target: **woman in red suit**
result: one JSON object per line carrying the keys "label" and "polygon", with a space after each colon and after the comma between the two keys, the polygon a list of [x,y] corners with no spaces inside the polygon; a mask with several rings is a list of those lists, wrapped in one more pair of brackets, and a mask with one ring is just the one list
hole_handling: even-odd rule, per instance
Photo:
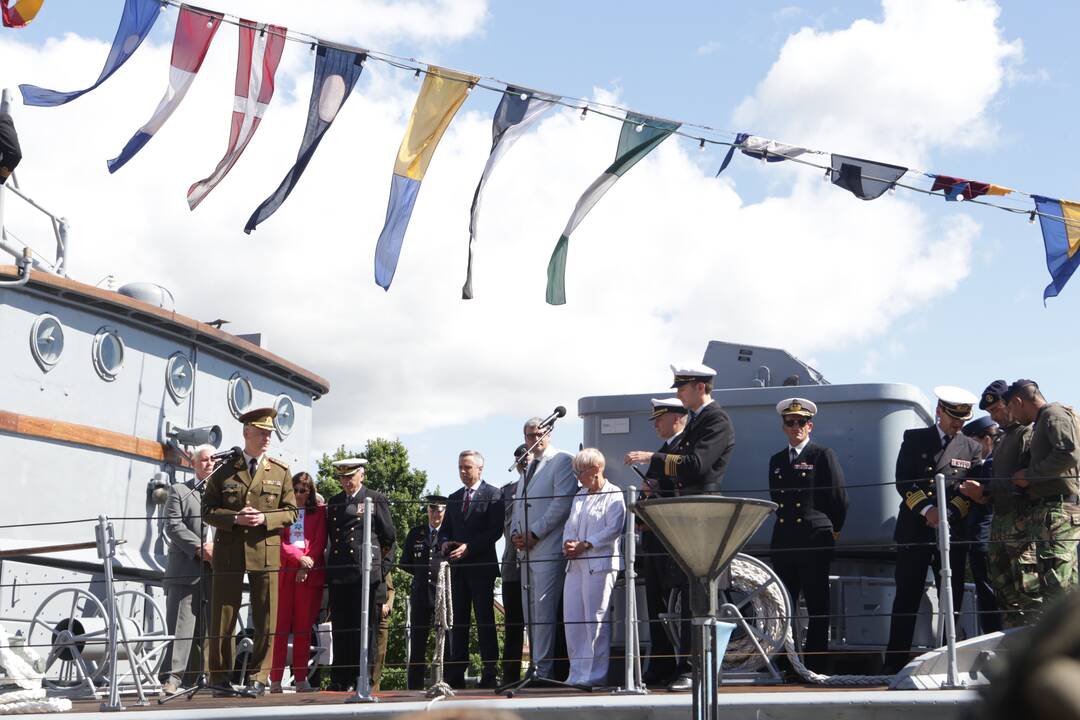
{"label": "woman in red suit", "polygon": [[278,609],[270,677],[272,693],[279,693],[286,660],[289,634],[293,635],[292,669],[297,692],[309,692],[313,690],[307,680],[308,665],[312,628],[320,609],[325,579],[326,516],[325,505],[317,504],[315,482],[307,472],[300,472],[291,479],[299,511],[297,521],[282,529],[281,556],[281,567],[279,575]]}

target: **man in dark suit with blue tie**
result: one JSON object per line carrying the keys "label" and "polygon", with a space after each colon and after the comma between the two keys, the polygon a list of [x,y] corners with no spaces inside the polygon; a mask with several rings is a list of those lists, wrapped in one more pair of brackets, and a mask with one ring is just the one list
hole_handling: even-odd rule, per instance
{"label": "man in dark suit with blue tie", "polygon": [[459,475],[464,486],[449,497],[444,529],[447,539],[442,546],[443,555],[451,562],[452,599],[454,622],[450,640],[450,651],[445,676],[451,687],[462,688],[468,663],[468,643],[471,612],[475,612],[480,651],[483,667],[479,687],[494,688],[497,684],[498,647],[494,613],[494,583],[499,574],[499,559],[494,548],[504,529],[504,505],[501,491],[482,480],[483,458],[477,451],[466,450],[459,454]]}

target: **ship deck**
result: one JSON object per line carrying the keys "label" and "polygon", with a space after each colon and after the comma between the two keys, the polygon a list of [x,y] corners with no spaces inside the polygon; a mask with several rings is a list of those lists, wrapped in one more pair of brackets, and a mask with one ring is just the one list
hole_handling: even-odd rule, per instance
{"label": "ship deck", "polygon": [[[136,705],[134,697],[122,697],[125,710],[153,714],[156,720],[269,720],[281,718],[338,718],[360,716],[374,720],[441,707],[479,707],[511,710],[527,720],[582,720],[586,718],[617,718],[621,720],[685,720],[691,717],[691,695],[660,692],[644,695],[617,695],[604,691],[589,693],[563,689],[527,688],[510,698],[483,690],[459,691],[454,697],[434,701],[424,698],[421,692],[390,691],[377,694],[378,703],[345,704],[349,693],[321,692],[306,694],[285,693],[253,698],[215,698],[206,690],[191,698],[179,698],[163,705],[153,699],[145,706]],[[825,688],[791,684],[780,686],[724,686],[719,689],[724,720],[755,720],[765,717],[775,720],[816,720],[821,717],[842,720],[900,720],[917,711],[921,720],[955,719],[961,708],[975,700],[973,691],[888,691],[885,687],[850,689]],[[77,699],[66,718],[101,718],[100,700]]]}

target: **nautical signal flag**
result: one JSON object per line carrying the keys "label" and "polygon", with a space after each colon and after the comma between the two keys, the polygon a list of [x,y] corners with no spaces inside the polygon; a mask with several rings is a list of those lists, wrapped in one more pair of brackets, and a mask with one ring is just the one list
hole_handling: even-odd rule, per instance
{"label": "nautical signal flag", "polygon": [[1080,203],[1061,200],[1034,195],[1044,241],[1047,265],[1052,281],[1045,289],[1043,295],[1044,303],[1050,297],[1056,297],[1061,292],[1080,262]]}
{"label": "nautical signal flag", "polygon": [[617,181],[624,174],[679,128],[681,124],[628,112],[623,122],[614,163],[588,187],[579,199],[557,243],[549,261],[546,300],[548,304],[561,305],[566,303],[565,288],[565,269],[570,235],[595,205]]}
{"label": "nautical signal flag", "polygon": [[750,157],[772,163],[789,159],[810,152],[805,148],[785,144],[766,138],[755,136],[748,133],[737,133],[734,143],[730,147],[716,175],[717,178],[729,165],[736,149]]}
{"label": "nautical signal flag", "polygon": [[49,107],[58,106],[71,101],[97,88],[128,60],[146,38],[161,12],[161,0],[126,0],[119,25],[103,69],[94,84],[82,90],[63,92],[21,83],[19,87],[26,105]]}
{"label": "nautical signal flag", "polygon": [[996,196],[1003,196],[1012,193],[1012,189],[997,185],[941,175],[935,175],[933,184],[931,188],[931,192],[942,190],[947,201],[956,201],[960,199],[970,200],[976,197],[987,195]]}
{"label": "nautical signal flag", "polygon": [[117,157],[107,162],[109,172],[114,173],[124,165],[145,146],[181,103],[200,69],[209,47],[222,21],[222,14],[201,10],[194,10],[186,5],[182,5],[177,19],[171,56],[168,87],[152,117],[128,142]]}
{"label": "nautical signal flag", "polygon": [[439,141],[474,84],[480,79],[476,76],[459,73],[429,65],[397,155],[385,222],[377,243],[374,264],[375,280],[378,285],[388,290],[395,274],[403,241],[421,184]]}
{"label": "nautical signal flag", "polygon": [[367,53],[349,51],[332,45],[320,43],[317,49],[314,76],[305,131],[296,161],[277,188],[255,211],[247,222],[244,231],[249,234],[280,207],[296,185],[326,133],[349,96],[361,74]]}
{"label": "nautical signal flag", "polygon": [[474,250],[482,192],[495,165],[505,152],[549,110],[554,107],[560,98],[508,85],[493,117],[492,130],[493,141],[490,154],[475,192],[470,213],[469,231],[470,235],[466,280],[462,290],[462,299],[473,299],[472,283]]}
{"label": "nautical signal flag", "polygon": [[229,139],[226,152],[210,176],[195,183],[189,188],[187,196],[190,209],[194,210],[205,197],[221,182],[241,156],[258,127],[274,93],[276,72],[282,56],[287,30],[284,26],[257,24],[240,19],[238,52],[234,88],[234,99]]}
{"label": "nautical signal flag", "polygon": [[836,154],[831,154],[831,169],[826,171],[833,184],[846,189],[862,200],[876,199],[893,186],[907,172],[908,168]]}
{"label": "nautical signal flag", "polygon": [[9,0],[0,0],[0,13],[3,25],[10,28],[22,28],[32,21],[42,7],[44,0],[17,0],[14,4]]}

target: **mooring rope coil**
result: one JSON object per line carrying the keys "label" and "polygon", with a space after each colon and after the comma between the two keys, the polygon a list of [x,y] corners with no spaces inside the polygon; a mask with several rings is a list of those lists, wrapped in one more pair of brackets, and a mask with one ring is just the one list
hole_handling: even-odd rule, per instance
{"label": "mooring rope coil", "polygon": [[453,614],[451,598],[451,584],[450,569],[447,561],[441,561],[438,569],[435,596],[435,606],[433,616],[433,624],[436,633],[433,663],[435,670],[434,682],[427,690],[425,695],[429,698],[449,697],[455,695],[454,690],[444,681],[444,668],[445,646],[448,635],[453,626]]}

